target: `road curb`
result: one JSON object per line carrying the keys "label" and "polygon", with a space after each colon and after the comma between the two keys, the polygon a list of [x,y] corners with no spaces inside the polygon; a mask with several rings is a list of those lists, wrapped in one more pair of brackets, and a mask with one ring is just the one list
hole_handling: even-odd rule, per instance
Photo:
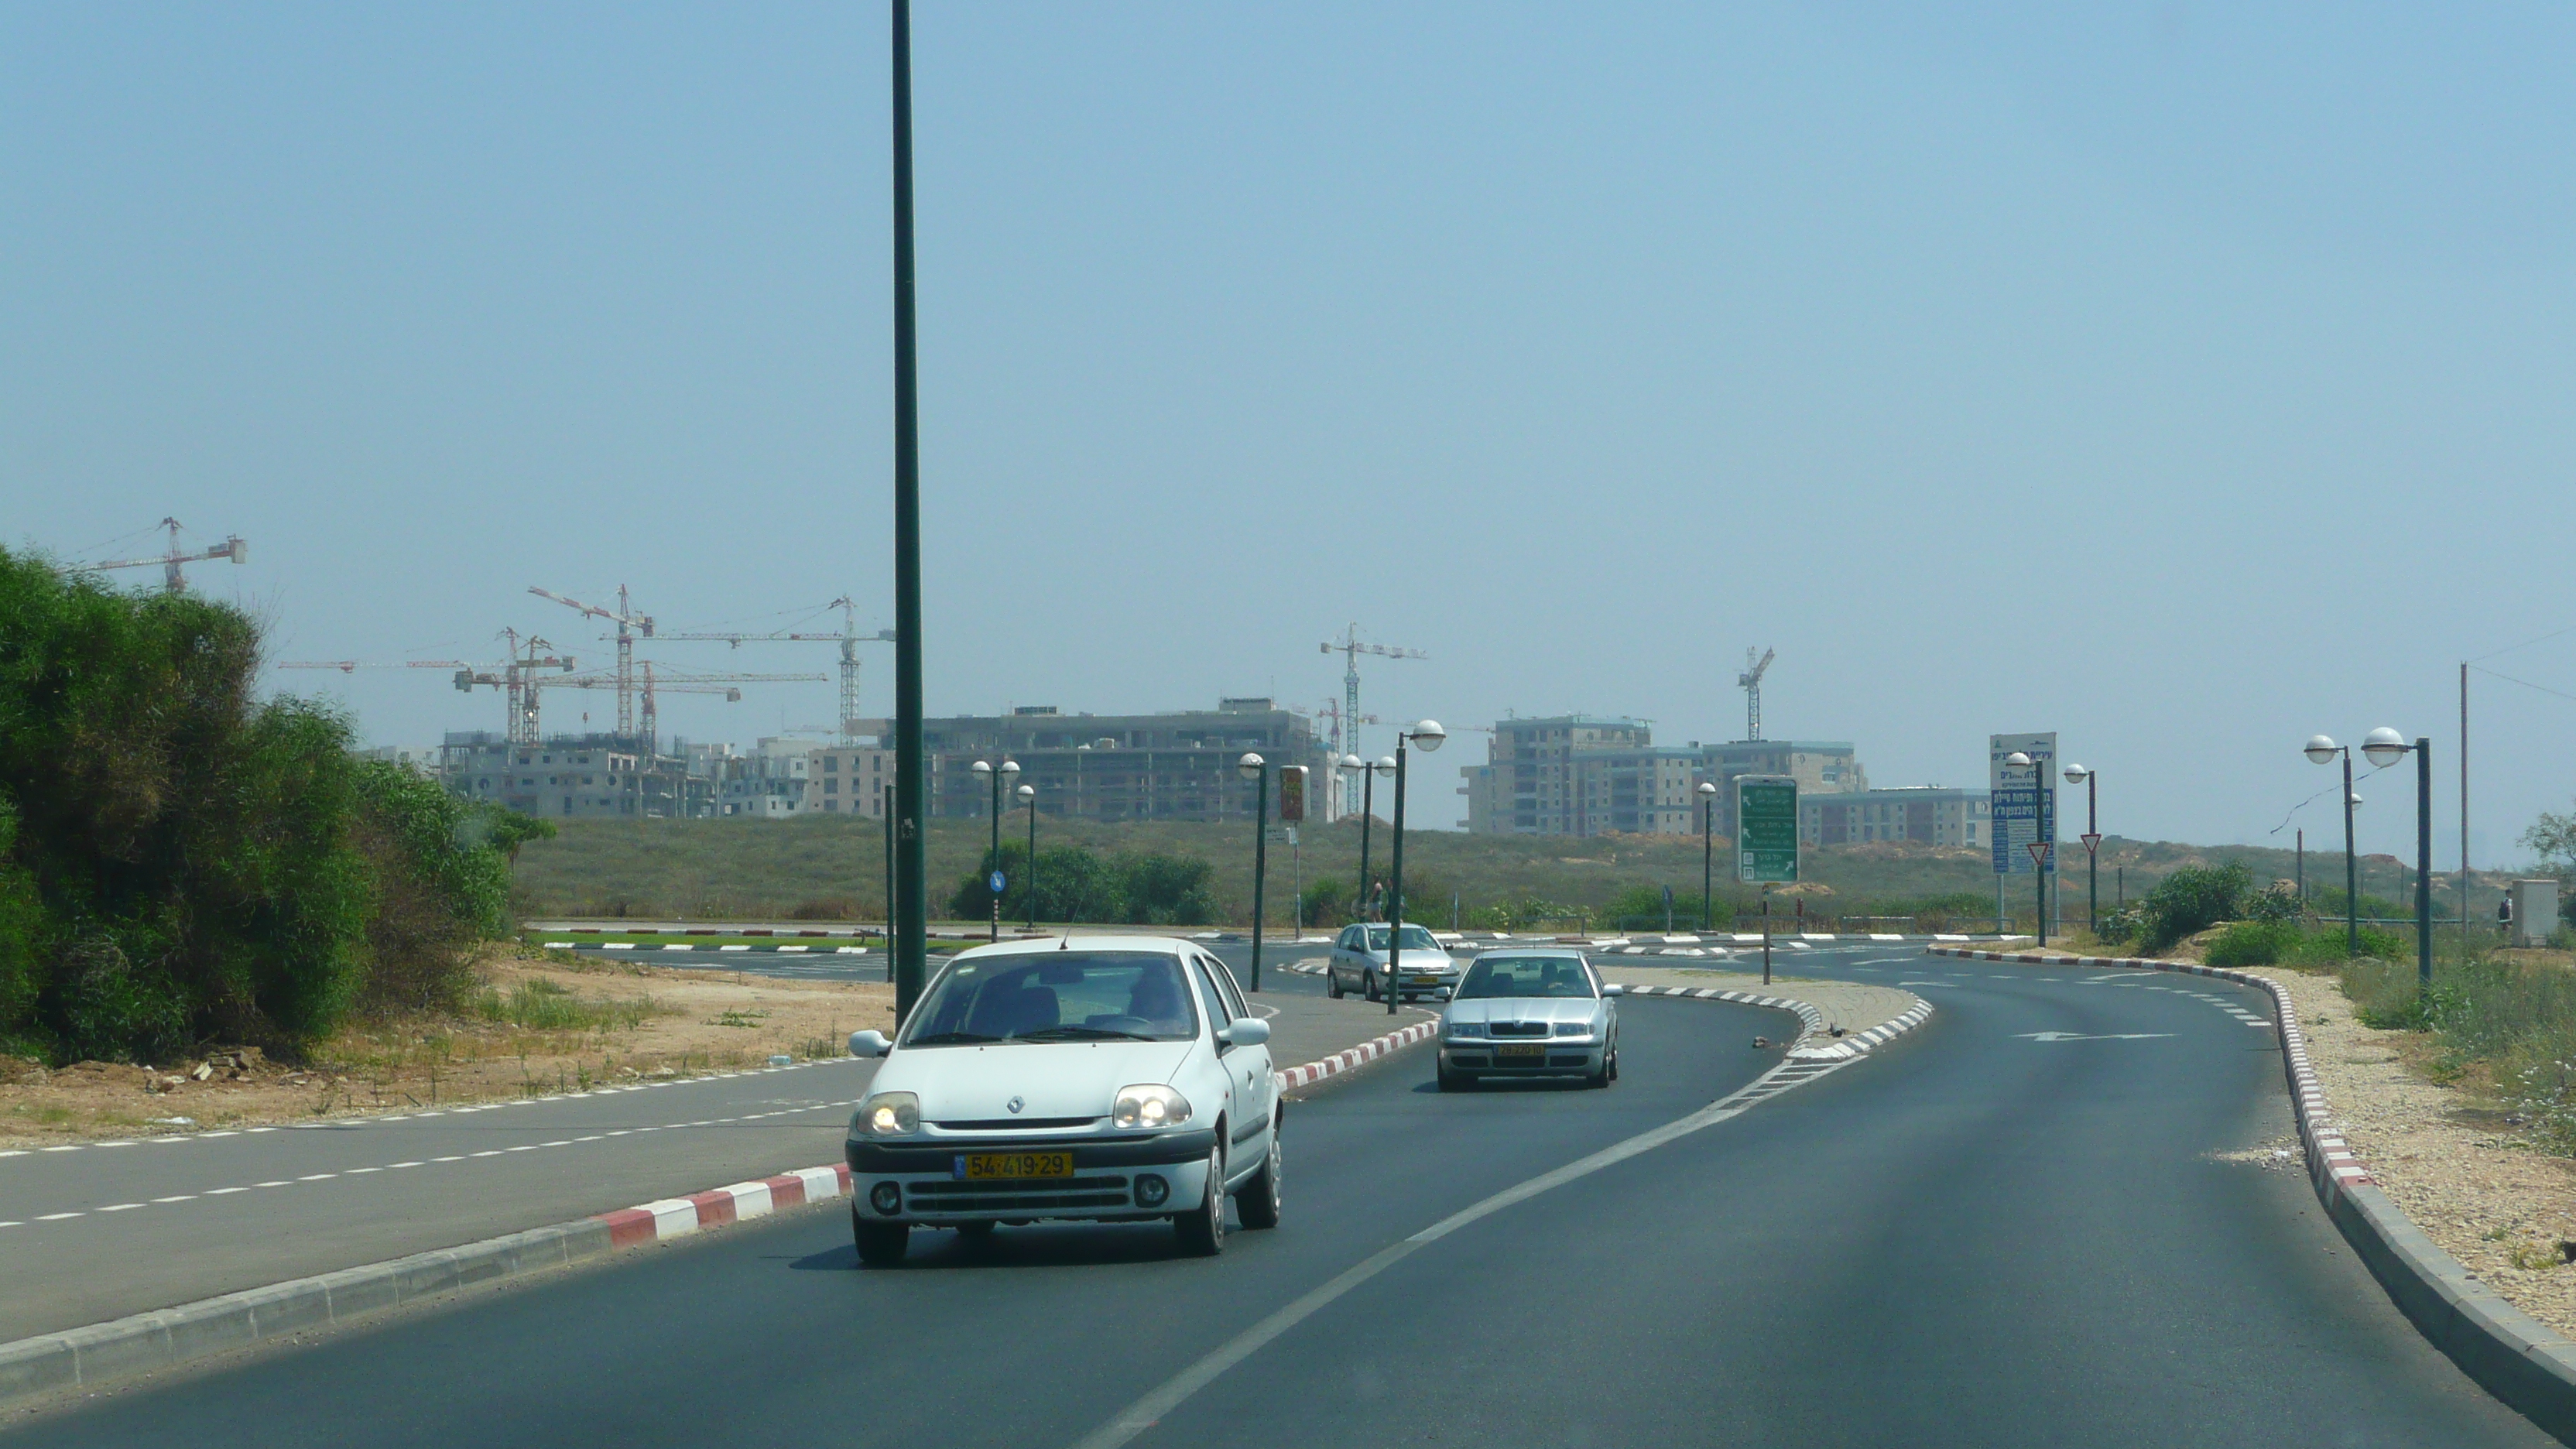
{"label": "road curb", "polygon": [[1915,1006],[1870,1030],[1830,1039],[1821,1011],[1813,1004],[1795,999],[1731,990],[1631,984],[1625,988],[1627,995],[1681,997],[1754,1005],[1787,1011],[1799,1016],[1804,1026],[1800,1040],[1825,1039],[1821,1045],[1792,1045],[1786,1059],[1801,1061],[1849,1060],[1863,1055],[1921,1025],[1935,1012],[1931,1003],[1918,997]]}
{"label": "road curb", "polygon": [[1273,1074],[1281,1091],[1295,1090],[1348,1071],[1430,1038],[1437,1031],[1437,1017],[1424,1020],[1320,1060],[1278,1071]]}
{"label": "road curb", "polygon": [[2287,988],[2260,976],[2191,962],[1979,951],[1928,946],[1927,954],[2028,964],[2153,970],[2210,977],[2262,989],[2275,1004],[2287,1084],[2313,1187],[2328,1215],[2406,1317],[2474,1381],[2553,1436],[2576,1444],[2576,1343],[2508,1303],[2417,1228],[2375,1182],[2332,1120]]}
{"label": "road curb", "polygon": [[454,1247],[283,1282],[0,1345],[0,1404],[60,1390],[83,1388],[410,1304],[440,1294],[560,1266],[849,1193],[848,1168],[836,1165],[806,1169]]}

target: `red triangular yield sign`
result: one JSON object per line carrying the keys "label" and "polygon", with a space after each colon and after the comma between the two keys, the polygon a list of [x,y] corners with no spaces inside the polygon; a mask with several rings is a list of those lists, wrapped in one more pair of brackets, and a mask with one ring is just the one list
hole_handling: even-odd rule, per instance
{"label": "red triangular yield sign", "polygon": [[2036,865],[2044,865],[2053,850],[2053,842],[2028,842],[2026,847]]}
{"label": "red triangular yield sign", "polygon": [[2090,855],[2096,852],[2103,837],[2098,833],[2091,833],[2087,832],[2080,837]]}

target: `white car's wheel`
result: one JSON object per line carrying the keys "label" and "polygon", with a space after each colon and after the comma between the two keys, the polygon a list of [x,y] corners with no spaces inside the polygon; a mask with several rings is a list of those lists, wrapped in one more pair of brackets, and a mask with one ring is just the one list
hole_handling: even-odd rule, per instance
{"label": "white car's wheel", "polygon": [[1184,1251],[1194,1256],[1214,1256],[1223,1252],[1225,1233],[1225,1159],[1222,1122],[1219,1123],[1219,1142],[1213,1147],[1207,1164],[1208,1178],[1203,1204],[1198,1210],[1181,1213],[1174,1220],[1176,1233]]}
{"label": "white car's wheel", "polygon": [[1282,1209],[1281,1187],[1282,1155],[1279,1130],[1274,1122],[1263,1167],[1258,1174],[1236,1193],[1236,1207],[1245,1229],[1267,1229],[1277,1227]]}
{"label": "white car's wheel", "polygon": [[1344,999],[1345,992],[1338,969],[1328,968],[1327,975],[1328,996],[1332,999]]}

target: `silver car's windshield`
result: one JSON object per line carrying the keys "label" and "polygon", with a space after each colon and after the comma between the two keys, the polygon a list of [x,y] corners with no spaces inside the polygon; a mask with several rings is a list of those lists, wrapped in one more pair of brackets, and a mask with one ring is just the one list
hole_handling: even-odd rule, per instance
{"label": "silver car's windshield", "polygon": [[1176,959],[1150,952],[1051,952],[956,963],[939,978],[914,1014],[901,1042],[907,1046],[973,1045],[990,1043],[1102,1040],[1186,1040],[1197,1034],[1197,1013]]}
{"label": "silver car's windshield", "polygon": [[[1419,926],[1407,925],[1401,928],[1402,946],[1404,950],[1438,950],[1438,944],[1427,929]],[[1383,951],[1388,949],[1389,928],[1378,926],[1369,929],[1367,948],[1372,951]]]}
{"label": "silver car's windshield", "polygon": [[1492,998],[1565,998],[1588,999],[1595,995],[1589,973],[1579,960],[1561,957],[1499,958],[1487,957],[1473,963],[1454,994],[1457,999]]}

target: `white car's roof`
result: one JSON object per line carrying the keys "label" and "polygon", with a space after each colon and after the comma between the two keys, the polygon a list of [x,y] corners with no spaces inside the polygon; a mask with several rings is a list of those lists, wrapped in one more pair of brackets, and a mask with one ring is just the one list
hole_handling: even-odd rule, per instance
{"label": "white car's roof", "polygon": [[1585,953],[1579,948],[1553,945],[1540,946],[1497,946],[1484,949],[1475,953],[1478,959],[1490,955],[1494,956],[1527,957],[1553,956],[1580,959]]}
{"label": "white car's roof", "polygon": [[1139,935],[1105,934],[1068,935],[1041,939],[987,944],[959,953],[950,959],[984,958],[1078,950],[1146,951],[1179,956],[1195,949],[1189,942],[1173,937]]}

